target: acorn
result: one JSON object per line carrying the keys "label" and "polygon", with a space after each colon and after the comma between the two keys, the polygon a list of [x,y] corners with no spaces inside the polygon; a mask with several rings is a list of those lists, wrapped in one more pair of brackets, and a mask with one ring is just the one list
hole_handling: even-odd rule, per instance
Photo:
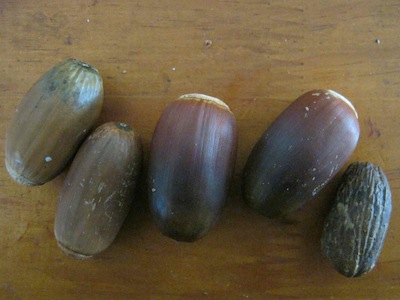
{"label": "acorn", "polygon": [[304,94],[286,108],[263,134],[252,150],[244,169],[243,182],[243,196],[249,206],[264,215],[271,218],[284,216],[294,211],[316,195],[333,177],[349,159],[357,144],[360,132],[357,113],[350,101],[343,96],[331,90],[313,90]]}
{"label": "acorn", "polygon": [[73,59],[67,59],[52,68],[37,81],[25,95],[15,113],[7,132],[5,154],[5,163],[10,176],[19,183],[28,186],[41,185],[56,177],[66,166],[70,161],[85,137],[89,134],[100,114],[103,101],[103,83],[99,72],[93,67],[83,62]]}
{"label": "acorn", "polygon": [[98,127],[85,141],[75,156],[62,188],[58,204],[55,220],[54,233],[59,246],[65,253],[76,258],[88,258],[101,252],[108,248],[115,238],[127,215],[134,198],[134,193],[141,166],[142,156],[142,148],[140,138],[131,127],[124,123],[110,122]]}
{"label": "acorn", "polygon": [[192,242],[204,236],[215,224],[226,200],[230,181],[234,169],[237,147],[237,131],[235,118],[227,105],[222,101],[216,98],[200,94],[189,94],[181,96],[177,101],[170,103],[160,117],[152,139],[148,178],[149,197],[151,211],[156,224],[164,235],[179,241]]}
{"label": "acorn", "polygon": [[378,166],[368,162],[357,162],[350,165],[344,174],[336,195],[333,205],[325,221],[321,242],[322,252],[331,262],[334,268],[341,274],[347,277],[358,277],[371,271],[374,267],[382,250],[390,220],[392,208],[391,192],[388,180],[382,169]]}

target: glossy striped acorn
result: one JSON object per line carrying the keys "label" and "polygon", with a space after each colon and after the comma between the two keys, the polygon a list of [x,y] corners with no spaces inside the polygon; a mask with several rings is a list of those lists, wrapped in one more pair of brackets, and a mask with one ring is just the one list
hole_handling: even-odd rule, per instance
{"label": "glossy striped acorn", "polygon": [[41,77],[31,88],[24,97],[16,111],[8,129],[6,140],[5,157],[6,168],[13,179],[21,184],[29,186],[42,185],[57,176],[66,166],[70,161],[85,137],[89,134],[100,114],[103,101],[103,85],[101,76],[95,68],[83,62],[73,59],[67,59],[56,65]]}
{"label": "glossy striped acorn", "polygon": [[391,193],[389,184],[386,176],[381,168],[371,163],[356,162],[349,166],[344,175],[332,207],[325,221],[323,232],[321,240],[322,252],[331,262],[336,270],[343,275],[347,277],[358,277],[370,271],[375,265],[381,252],[389,224],[392,206],[391,203]]}
{"label": "glossy striped acorn", "polygon": [[140,139],[137,133],[125,123],[111,122],[100,126],[85,140],[75,157],[65,180],[60,196],[55,220],[54,233],[59,246],[65,253],[77,258],[88,258],[105,250],[114,240],[127,215],[134,197],[134,192],[141,166],[142,156],[142,148]]}
{"label": "glossy striped acorn", "polygon": [[152,141],[151,148],[148,183],[149,187],[150,208],[156,224],[165,235],[179,241],[192,242],[204,236],[215,224],[221,211],[227,196],[229,184],[234,168],[237,146],[237,136],[236,121],[228,106],[222,101],[216,98],[200,94],[188,94],[182,96],[176,101],[170,103],[161,116],[156,127]]}
{"label": "glossy striped acorn", "polygon": [[295,101],[283,112],[278,117],[264,133],[254,147],[244,168],[243,183],[243,192],[244,198],[248,205],[260,213],[268,217],[278,217],[286,215],[296,210],[308,200],[314,197],[332,178],[347,161],[353,152],[357,144],[360,132],[357,114],[351,102],[341,95],[331,90],[313,90],[304,94]]}

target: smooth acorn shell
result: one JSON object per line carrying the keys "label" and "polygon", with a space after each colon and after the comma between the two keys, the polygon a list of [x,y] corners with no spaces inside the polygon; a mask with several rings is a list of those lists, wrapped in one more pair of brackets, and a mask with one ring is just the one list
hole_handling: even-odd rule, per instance
{"label": "smooth acorn shell", "polygon": [[392,206],[391,201],[391,193],[388,181],[386,176],[381,168],[371,163],[357,162],[349,166],[344,175],[332,207],[325,221],[321,242],[322,250],[323,254],[329,259],[336,270],[343,275],[347,277],[358,277],[370,271],[375,265],[381,252],[384,242],[389,224]]}
{"label": "smooth acorn shell", "polygon": [[199,94],[188,94],[173,102],[166,108],[159,120],[152,139],[149,172],[149,191],[150,207],[156,224],[165,235],[179,241],[191,242],[203,237],[213,226],[216,222],[226,199],[230,180],[233,172],[237,146],[237,132],[235,118],[226,104],[219,99]]}
{"label": "smooth acorn shell", "polygon": [[295,101],[283,112],[279,116],[264,133],[254,147],[245,166],[243,178],[243,192],[244,198],[248,205],[260,213],[268,217],[279,217],[287,214],[299,208],[303,203],[312,198],[324,187],[348,160],[353,152],[358,141],[360,132],[357,114],[353,106],[346,98],[331,90],[314,90],[304,94]]}
{"label": "smooth acorn shell", "polygon": [[7,169],[12,178],[21,184],[31,186],[44,184],[58,175],[66,166],[72,158],[84,138],[89,134],[100,114],[103,101],[103,85],[101,76],[95,68],[75,59],[68,59],[56,65],[41,77],[32,87],[24,97],[16,111],[8,129],[6,140],[5,159]]}
{"label": "smooth acorn shell", "polygon": [[124,123],[114,123],[110,122],[98,127],[85,141],[75,157],[66,178],[60,196],[55,221],[54,233],[58,244],[65,253],[77,258],[87,258],[104,251],[114,240],[127,215],[134,197],[135,186],[139,175],[142,158],[142,148],[140,139],[133,129]]}

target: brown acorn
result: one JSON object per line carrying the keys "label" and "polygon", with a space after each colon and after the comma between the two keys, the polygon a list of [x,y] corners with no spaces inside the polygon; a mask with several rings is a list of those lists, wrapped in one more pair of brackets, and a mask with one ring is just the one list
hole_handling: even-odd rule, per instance
{"label": "brown acorn", "polygon": [[160,117],[152,139],[149,172],[149,189],[150,207],[156,224],[164,234],[179,241],[191,242],[204,236],[216,222],[226,199],[230,180],[233,172],[236,155],[237,143],[237,136],[236,121],[228,106],[222,101],[216,98],[200,94],[188,94],[182,96],[168,106]]}
{"label": "brown acorn", "polygon": [[357,144],[360,132],[357,113],[350,101],[341,95],[331,90],[314,90],[304,94],[294,102],[283,112],[278,117],[264,133],[253,149],[245,166],[243,180],[243,194],[248,205],[260,213],[268,217],[278,217],[289,213],[297,209],[306,201],[314,197],[332,178],[347,161],[353,152]]}
{"label": "brown acorn", "polygon": [[12,178],[21,184],[31,186],[44,184],[54,178],[64,169],[75,153],[83,140],[89,134],[100,114],[103,101],[103,85],[101,76],[95,68],[83,62],[73,59],[68,59],[56,65],[41,77],[32,87],[24,97],[16,111],[7,132],[5,155],[5,161],[7,169]]}
{"label": "brown acorn", "polygon": [[66,253],[76,258],[87,258],[102,252],[112,243],[124,221],[134,198],[134,192],[140,169],[142,157],[142,150],[140,138],[131,127],[124,123],[116,123],[110,122],[98,127],[85,141],[75,157],[66,178],[61,192],[56,215],[54,233],[59,246]]}
{"label": "brown acorn", "polygon": [[390,187],[386,176],[381,168],[371,163],[356,162],[350,165],[344,174],[332,207],[326,219],[321,240],[321,244],[323,253],[331,262],[334,267],[338,272],[347,277],[358,277],[368,272],[373,269],[381,252],[389,224],[392,207]]}

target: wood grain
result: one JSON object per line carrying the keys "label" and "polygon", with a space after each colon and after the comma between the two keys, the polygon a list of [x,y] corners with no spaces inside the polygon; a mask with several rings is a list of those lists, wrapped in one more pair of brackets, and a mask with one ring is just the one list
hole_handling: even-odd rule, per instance
{"label": "wood grain", "polygon": [[[220,98],[230,106],[238,121],[239,135],[238,157],[230,197],[217,225],[207,236],[193,244],[178,243],[161,235],[151,220],[142,182],[138,199],[113,245],[97,258],[79,262],[62,254],[54,240],[53,225],[58,195],[65,173],[42,187],[25,188],[12,181],[5,170],[3,150],[0,161],[0,299],[215,299],[394,298],[400,298],[400,239],[396,229],[400,227],[400,141],[398,133],[400,126],[399,80],[400,64],[400,2],[395,0],[269,1],[250,0],[234,1],[156,1],[103,0],[80,1],[0,1],[0,148],[4,149],[5,132],[14,111],[24,94],[45,71],[66,57],[74,57],[97,66],[104,79],[105,103],[100,122],[121,121],[134,126],[144,141],[146,171],[149,145],[157,120],[167,103],[186,93],[203,93]],[[360,279],[347,279],[335,272],[320,250],[320,238],[323,222],[343,171],[309,203],[285,220],[270,220],[256,214],[245,206],[241,197],[240,176],[247,157],[258,138],[279,113],[304,92],[315,88],[336,90],[351,100],[360,114],[361,136],[358,146],[350,161],[369,161],[381,166],[388,176],[393,196],[393,213],[383,251],[374,270]]]}

